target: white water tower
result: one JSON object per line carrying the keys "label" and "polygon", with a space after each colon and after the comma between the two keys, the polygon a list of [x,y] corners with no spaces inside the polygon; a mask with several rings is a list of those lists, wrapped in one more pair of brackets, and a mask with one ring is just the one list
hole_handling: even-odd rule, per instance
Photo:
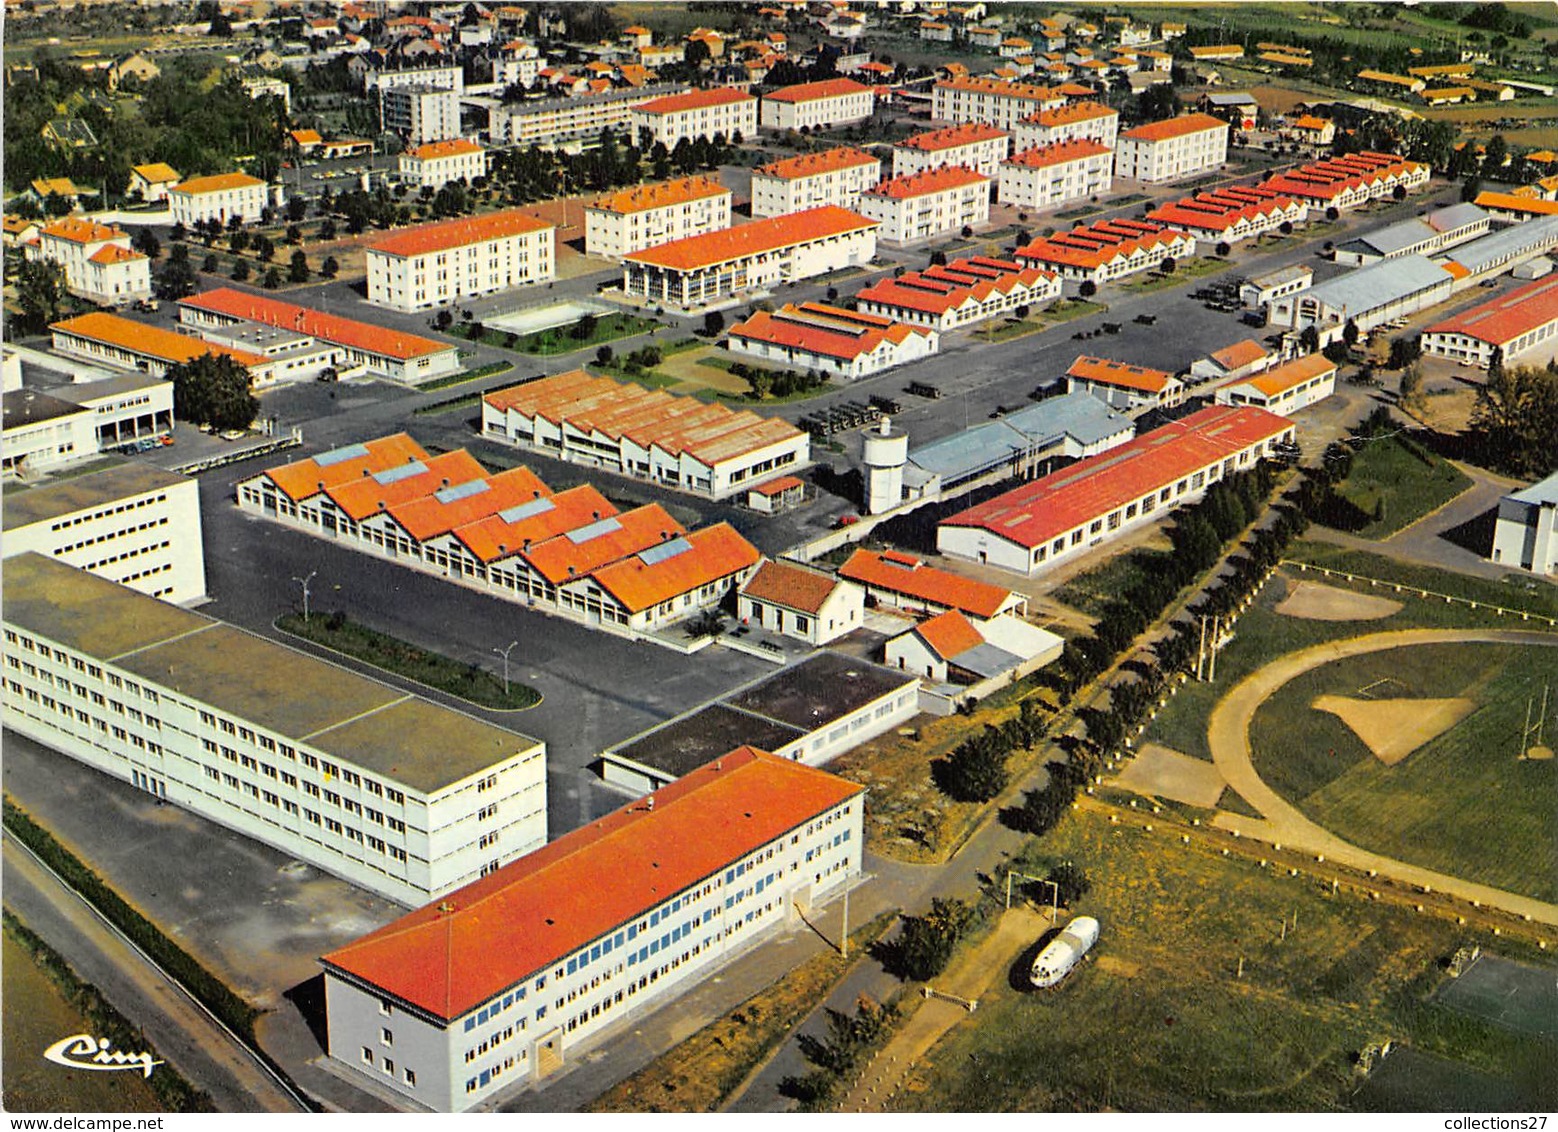
{"label": "white water tower", "polygon": [[904,469],[908,459],[908,438],[904,432],[893,433],[889,417],[882,416],[877,430],[866,433],[864,437],[863,460],[866,470],[866,509],[868,514],[879,514],[898,506],[903,500]]}

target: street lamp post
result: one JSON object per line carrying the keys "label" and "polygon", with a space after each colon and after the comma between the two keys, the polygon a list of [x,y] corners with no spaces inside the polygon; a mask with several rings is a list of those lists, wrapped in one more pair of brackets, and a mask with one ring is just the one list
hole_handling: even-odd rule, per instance
{"label": "street lamp post", "polygon": [[295,577],[291,579],[301,585],[302,593],[304,618],[306,624],[309,620],[310,614],[309,600],[310,596],[310,583],[317,574],[317,570],[309,572],[308,576],[301,578]]}
{"label": "street lamp post", "polygon": [[504,648],[494,648],[490,650],[499,655],[503,658],[503,679],[505,696],[509,695],[509,656],[512,649],[518,644],[517,639]]}

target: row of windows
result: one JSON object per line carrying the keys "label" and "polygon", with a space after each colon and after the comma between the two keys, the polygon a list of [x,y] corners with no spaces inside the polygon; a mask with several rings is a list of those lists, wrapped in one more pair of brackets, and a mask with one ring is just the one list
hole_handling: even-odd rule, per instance
{"label": "row of windows", "polygon": [[[164,492],[153,496],[149,496],[80,514],[51,524],[50,531],[58,531],[129,511],[165,503],[168,497]],[[162,519],[163,524],[168,520]]]}

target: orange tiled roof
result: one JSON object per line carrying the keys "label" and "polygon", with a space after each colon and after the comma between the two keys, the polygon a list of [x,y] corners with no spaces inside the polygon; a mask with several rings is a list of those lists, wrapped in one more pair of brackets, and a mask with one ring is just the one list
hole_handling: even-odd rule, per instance
{"label": "orange tiled roof", "polygon": [[697,176],[632,187],[597,198],[588,207],[599,210],[623,214],[655,209],[721,195],[729,195],[730,191],[716,180],[708,177]]}
{"label": "orange tiled roof", "polygon": [[1221,119],[1202,113],[1192,113],[1173,118],[1145,124],[1124,132],[1121,137],[1140,141],[1157,142],[1214,129],[1227,130],[1229,124]]}
{"label": "orange tiled roof", "polygon": [[1558,215],[1558,201],[1554,201],[1516,196],[1512,194],[1484,191],[1478,195],[1474,203],[1479,207],[1524,212],[1536,215]]}
{"label": "orange tiled roof", "polygon": [[758,101],[754,96],[731,88],[712,88],[692,91],[653,99],[633,106],[634,111],[651,114],[670,114],[718,106]]}
{"label": "orange tiled roof", "polygon": [[744,746],[652,793],[653,807],[636,801],[556,840],[444,898],[326,955],[323,962],[441,1019],[454,1020],[536,974],[546,972],[577,949],[664,903],[668,895],[704,881],[731,863],[860,793],[863,788],[825,772]]}
{"label": "orange tiled roof", "polygon": [[367,472],[360,478],[327,487],[325,492],[340,510],[357,523],[394,506],[422,497],[451,484],[461,484],[484,478],[487,471],[464,449],[457,449],[422,461],[399,465],[392,469]]}
{"label": "orange tiled roof", "polygon": [[333,486],[429,458],[428,454],[404,432],[329,451],[319,455],[266,470],[263,475],[295,503]]}
{"label": "orange tiled roof", "polygon": [[1167,372],[1132,365],[1114,360],[1088,356],[1078,356],[1067,372],[1067,376],[1086,381],[1123,387],[1160,395],[1174,378]]}
{"label": "orange tiled roof", "polygon": [[493,514],[550,495],[551,489],[528,468],[521,466],[463,484],[454,484],[428,495],[388,507],[386,512],[414,539],[422,542]]}
{"label": "orange tiled roof", "polygon": [[460,218],[422,226],[392,235],[367,246],[368,251],[404,257],[413,257],[453,248],[543,231],[555,231],[555,226],[517,209],[511,209],[471,218]]}
{"label": "orange tiled roof", "polygon": [[1259,375],[1238,380],[1228,384],[1251,386],[1267,397],[1274,397],[1293,387],[1315,378],[1336,373],[1338,367],[1323,355],[1317,353],[1294,359]]}
{"label": "orange tiled roof", "polygon": [[802,103],[866,92],[870,92],[872,88],[849,78],[835,78],[814,82],[791,85],[763,96],[766,101],[785,103]]}
{"label": "orange tiled roof", "polygon": [[947,166],[884,181],[866,192],[867,196],[903,199],[918,197],[974,185],[988,185],[990,178],[962,166]]}
{"label": "orange tiled roof", "polygon": [[1256,363],[1269,356],[1269,352],[1263,344],[1251,339],[1247,339],[1210,354],[1210,357],[1226,370],[1232,370]]}
{"label": "orange tiled roof", "polygon": [[524,551],[557,535],[618,514],[618,509],[592,485],[584,484],[456,528],[452,533],[477,558],[486,563]]}
{"label": "orange tiled roof", "polygon": [[289,136],[297,145],[319,145],[323,140],[322,135],[316,129],[297,129],[289,132]]}
{"label": "orange tiled roof", "polygon": [[128,234],[120,228],[103,225],[89,219],[74,217],[67,217],[49,223],[40,229],[41,236],[83,244],[109,240],[124,239]]}
{"label": "orange tiled roof", "polygon": [[849,361],[877,350],[885,341],[901,345],[911,334],[924,332],[886,318],[833,308],[817,303],[806,303],[799,307],[787,303],[777,312],[758,311],[731,329],[731,337],[759,341],[809,353]]}
{"label": "orange tiled roof", "polygon": [[1448,319],[1427,328],[1427,333],[1453,333],[1463,335],[1500,347],[1505,347],[1513,340],[1541,326],[1558,320],[1558,275],[1551,275],[1510,291],[1490,301],[1461,312]]}
{"label": "orange tiled roof", "polygon": [[408,155],[420,160],[432,160],[483,152],[483,147],[477,143],[468,139],[459,138],[424,144],[416,147]]}
{"label": "orange tiled roof", "polygon": [[898,144],[903,148],[934,152],[989,141],[1006,139],[1009,134],[987,123],[967,123],[946,128],[929,131],[913,135]]}
{"label": "orange tiled roof", "polygon": [[254,186],[265,186],[266,182],[243,173],[234,172],[194,178],[171,187],[168,191],[188,195],[202,195],[214,192],[227,191]]}
{"label": "orange tiled roof", "polygon": [[944,80],[936,83],[936,88],[986,94],[1029,101],[1049,102],[1059,100],[1062,96],[1057,89],[1036,85],[1002,81],[979,77]]}
{"label": "orange tiled roof", "polygon": [[1012,597],[1011,591],[930,566],[912,556],[895,552],[877,552],[863,549],[856,551],[839,570],[840,576],[870,586],[949,608],[985,619],[996,616]]}
{"label": "orange tiled roof", "polygon": [[1080,121],[1113,117],[1118,118],[1118,112],[1097,102],[1083,101],[1056,108],[1040,111],[1028,117],[1025,121],[1048,127],[1058,126]]}
{"label": "orange tiled roof", "polygon": [[958,260],[945,265],[933,265],[926,270],[909,272],[900,277],[883,278],[862,289],[856,297],[862,302],[874,302],[890,307],[939,315],[970,302],[983,303],[994,294],[1006,295],[1019,286],[1033,288],[1043,280],[1053,278],[1052,274],[1035,268],[1025,268],[1014,262],[977,256]]}
{"label": "orange tiled roof", "polygon": [[764,219],[732,228],[685,238],[629,254],[626,259],[674,270],[696,270],[731,260],[775,251],[782,248],[879,227],[879,223],[837,206],[829,205]]}
{"label": "orange tiled roof", "polygon": [[107,244],[89,257],[90,262],[106,265],[148,259],[141,253],[117,244]]}
{"label": "orange tiled roof", "polygon": [[1097,156],[1112,154],[1112,150],[1091,138],[1078,138],[1021,151],[1003,164],[1033,168],[1042,168]]}
{"label": "orange tiled roof", "polygon": [[179,178],[178,173],[169,165],[165,163],[151,163],[134,166],[132,171],[138,174],[150,184],[176,183]]}
{"label": "orange tiled roof", "polygon": [[265,364],[268,360],[261,355],[207,343],[197,338],[104,312],[93,312],[51,324],[52,330],[132,351],[171,365],[186,363],[209,354],[231,357],[246,368]]}
{"label": "orange tiled roof", "polygon": [[936,655],[946,660],[984,644],[984,639],[977,629],[960,610],[954,608],[922,622],[914,630]]}
{"label": "orange tiled roof", "polygon": [[868,153],[849,147],[837,147],[826,151],[803,154],[769,163],[757,168],[754,173],[786,179],[796,179],[824,174],[847,168],[870,164],[879,164],[879,160]]}
{"label": "orange tiled roof", "polygon": [[326,342],[399,361],[452,351],[454,346],[400,331],[306,308],[280,300],[231,288],[219,288],[180,300],[180,305],[233,318],[256,322],[310,336]]}
{"label": "orange tiled roof", "polygon": [[651,503],[620,514],[613,509],[520,551],[527,564],[554,586],[595,574],[597,570],[687,534],[686,529],[659,504]]}
{"label": "orange tiled roof", "polygon": [[659,554],[651,557],[642,552],[597,570],[593,573],[594,581],[631,613],[637,613],[676,597],[729,577],[756,564],[760,559],[760,553],[727,523],[720,523],[691,533],[677,541],[679,552],[666,557]]}
{"label": "orange tiled roof", "polygon": [[796,488],[804,488],[803,480],[791,475],[785,475],[752,487],[748,491],[766,497],[770,497],[778,495]]}

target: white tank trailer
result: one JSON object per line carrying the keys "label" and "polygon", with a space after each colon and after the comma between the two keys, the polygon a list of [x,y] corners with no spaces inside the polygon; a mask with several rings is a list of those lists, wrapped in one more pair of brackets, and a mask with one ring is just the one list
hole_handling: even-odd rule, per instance
{"label": "white tank trailer", "polygon": [[1035,959],[1031,968],[1030,981],[1035,988],[1047,988],[1058,984],[1076,965],[1098,939],[1100,926],[1096,919],[1086,916],[1079,916],[1070,921],[1063,931],[1046,946]]}

